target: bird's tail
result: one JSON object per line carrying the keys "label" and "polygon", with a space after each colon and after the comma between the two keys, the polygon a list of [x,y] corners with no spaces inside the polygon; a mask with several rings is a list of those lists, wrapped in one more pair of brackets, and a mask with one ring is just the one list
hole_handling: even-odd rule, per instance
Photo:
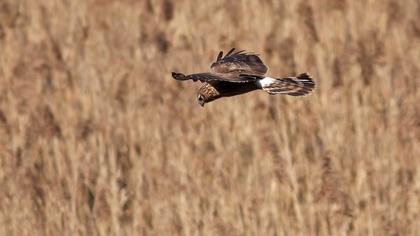
{"label": "bird's tail", "polygon": [[312,79],[306,72],[295,77],[276,78],[266,77],[259,81],[261,88],[268,93],[272,95],[279,94],[284,94],[294,96],[302,96],[307,94],[311,92],[315,87],[315,83]]}

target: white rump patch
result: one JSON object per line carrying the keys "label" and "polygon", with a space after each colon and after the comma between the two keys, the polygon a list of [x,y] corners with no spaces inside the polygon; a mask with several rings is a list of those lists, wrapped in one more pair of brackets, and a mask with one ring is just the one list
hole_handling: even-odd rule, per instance
{"label": "white rump patch", "polygon": [[258,83],[261,88],[268,86],[275,82],[277,80],[275,79],[276,78],[266,77],[260,80],[258,80]]}

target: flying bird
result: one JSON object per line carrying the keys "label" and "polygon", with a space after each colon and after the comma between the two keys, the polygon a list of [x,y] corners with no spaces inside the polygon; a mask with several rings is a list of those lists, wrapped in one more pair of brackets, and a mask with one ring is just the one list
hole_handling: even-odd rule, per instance
{"label": "flying bird", "polygon": [[258,54],[243,51],[236,51],[233,47],[224,57],[222,51],[219,53],[216,60],[210,67],[211,72],[198,73],[187,75],[180,73],[172,72],[172,77],[177,80],[188,80],[199,81],[203,83],[198,92],[197,97],[198,103],[202,106],[210,102],[220,98],[238,95],[257,90],[265,90],[269,95],[282,94],[296,96],[300,96],[308,94],[315,88],[315,84],[311,77],[306,72],[293,77],[274,78],[266,76],[268,68],[262,61]]}

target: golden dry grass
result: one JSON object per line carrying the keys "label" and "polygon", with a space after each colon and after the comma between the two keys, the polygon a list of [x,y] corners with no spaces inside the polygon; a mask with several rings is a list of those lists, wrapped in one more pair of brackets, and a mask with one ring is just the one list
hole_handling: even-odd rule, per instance
{"label": "golden dry grass", "polygon": [[[225,1],[161,0],[152,1],[113,0],[0,0],[0,235],[420,235],[420,225],[420,1],[366,0]],[[196,84],[171,80],[170,72],[174,70],[187,73],[206,70],[220,49],[227,50],[232,46],[260,53],[273,76],[285,76],[307,71],[312,74],[318,84],[315,93],[304,98],[273,96],[258,92],[216,101],[201,109],[195,99]]]}

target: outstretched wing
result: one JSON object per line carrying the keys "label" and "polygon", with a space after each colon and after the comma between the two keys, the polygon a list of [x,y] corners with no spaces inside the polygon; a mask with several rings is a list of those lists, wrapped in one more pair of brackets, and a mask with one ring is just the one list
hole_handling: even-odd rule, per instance
{"label": "outstretched wing", "polygon": [[243,50],[235,52],[235,48],[232,48],[223,58],[223,52],[221,51],[218,55],[216,61],[211,65],[211,69],[214,73],[227,74],[232,74],[238,76],[241,74],[253,75],[262,76],[268,71],[268,67],[264,64],[257,54],[246,52]]}
{"label": "outstretched wing", "polygon": [[172,72],[172,77],[177,80],[190,80],[203,82],[207,82],[211,84],[214,83],[221,81],[237,83],[243,83],[255,81],[261,77],[255,76],[253,76],[245,74],[241,74],[237,75],[232,73],[233,74],[223,74],[210,72],[206,73],[199,73],[187,75],[185,75],[181,73]]}

